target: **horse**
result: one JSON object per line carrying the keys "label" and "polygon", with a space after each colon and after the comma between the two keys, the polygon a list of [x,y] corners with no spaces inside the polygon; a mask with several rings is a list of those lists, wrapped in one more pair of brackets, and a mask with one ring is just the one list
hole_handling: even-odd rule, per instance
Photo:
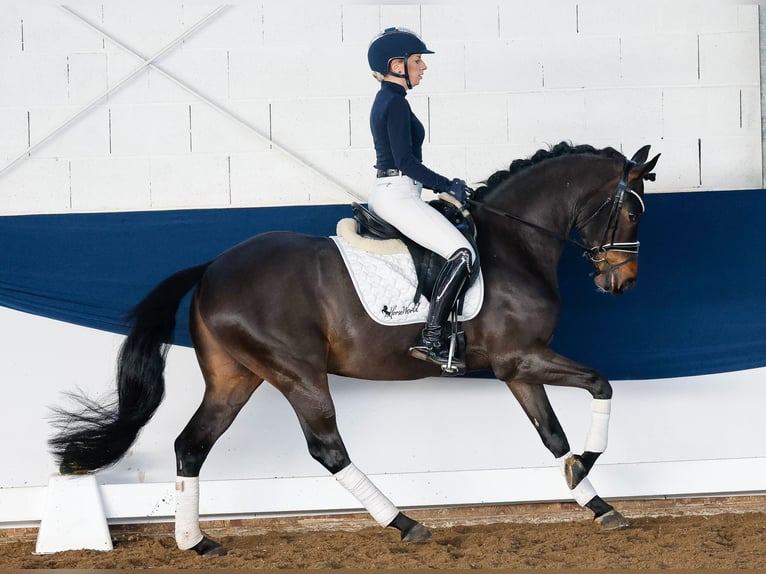
{"label": "horse", "polygon": [[[340,254],[331,238],[275,231],[256,235],[207,262],[176,272],[153,288],[129,313],[129,330],[117,357],[117,399],[104,405],[76,393],[77,407],[55,409],[58,432],[48,441],[62,474],[93,472],[115,463],[123,456],[163,400],[165,358],[172,341],[179,301],[192,289],[189,330],[205,384],[203,401],[174,442],[176,465],[175,536],[178,547],[205,555],[225,554],[225,548],[202,533],[199,524],[199,473],[208,453],[264,379],[281,392],[295,411],[311,455],[351,493],[381,526],[397,529],[405,542],[421,543],[431,535],[429,529],[400,511],[352,461],[337,428],[335,407],[328,386],[328,374],[371,380],[414,380],[441,374],[438,366],[408,356],[408,347],[418,333],[420,325],[381,326],[365,313]],[[597,495],[587,476],[607,444],[612,388],[604,374],[555,353],[549,346],[559,315],[560,301],[556,266],[567,241],[576,244],[593,265],[597,289],[618,296],[635,285],[638,269],[638,226],[644,211],[644,180],[653,180],[659,154],[647,162],[650,146],[641,147],[630,160],[615,149],[561,142],[490,176],[464,207],[474,218],[484,286],[484,302],[477,316],[463,324],[466,339],[465,358],[468,371],[490,371],[508,386],[561,468],[573,498],[606,530],[628,526],[626,518]],[[581,388],[591,394],[591,423],[582,454],[574,454],[548,399],[544,384]]]}

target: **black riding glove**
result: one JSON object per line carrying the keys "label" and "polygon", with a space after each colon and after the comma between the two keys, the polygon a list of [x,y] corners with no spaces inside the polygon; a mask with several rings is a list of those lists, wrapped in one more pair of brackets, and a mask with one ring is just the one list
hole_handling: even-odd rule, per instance
{"label": "black riding glove", "polygon": [[469,199],[474,191],[469,187],[468,187],[465,181],[461,179],[456,178],[451,181],[446,193],[454,197],[459,201],[461,205],[465,204],[467,199]]}

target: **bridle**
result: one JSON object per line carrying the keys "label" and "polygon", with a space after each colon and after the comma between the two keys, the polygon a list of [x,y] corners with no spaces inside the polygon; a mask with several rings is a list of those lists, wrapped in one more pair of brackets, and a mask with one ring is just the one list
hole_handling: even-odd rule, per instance
{"label": "bridle", "polygon": [[600,207],[582,223],[577,227],[578,231],[583,228],[600,214],[607,206],[611,206],[609,217],[599,245],[590,247],[575,239],[550,230],[535,223],[526,220],[507,212],[495,208],[479,201],[468,199],[467,203],[494,214],[509,218],[557,239],[574,245],[583,251],[583,255],[588,258],[594,263],[604,261],[606,253],[610,251],[626,252],[633,255],[626,260],[616,266],[621,266],[637,257],[639,250],[640,242],[614,242],[619,226],[619,216],[626,193],[631,194],[639,201],[643,213],[645,206],[643,200],[638,193],[629,187],[627,182],[630,170],[637,165],[634,161],[626,160],[621,178],[614,193],[602,203]]}

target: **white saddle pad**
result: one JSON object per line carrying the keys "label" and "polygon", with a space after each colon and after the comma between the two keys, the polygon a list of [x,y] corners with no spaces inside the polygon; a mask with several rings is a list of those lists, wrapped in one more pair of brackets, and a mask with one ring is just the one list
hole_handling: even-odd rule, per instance
{"label": "white saddle pad", "polygon": [[[429,305],[428,300],[422,295],[418,302],[413,301],[417,286],[417,276],[411,256],[407,250],[387,253],[375,253],[356,247],[340,236],[331,236],[332,240],[336,243],[350,274],[358,296],[370,317],[381,325],[392,326],[426,322]],[[460,320],[470,320],[479,313],[483,300],[483,280],[481,272],[466,294]]]}

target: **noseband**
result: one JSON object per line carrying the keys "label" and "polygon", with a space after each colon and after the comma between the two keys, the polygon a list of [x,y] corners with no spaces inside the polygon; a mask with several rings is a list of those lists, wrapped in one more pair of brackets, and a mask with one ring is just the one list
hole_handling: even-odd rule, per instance
{"label": "noseband", "polygon": [[583,251],[583,255],[587,257],[594,263],[599,263],[605,259],[605,255],[609,250],[633,254],[628,259],[613,267],[619,267],[636,258],[638,254],[640,242],[614,242],[619,225],[619,216],[624,200],[625,194],[630,193],[638,200],[641,206],[642,214],[645,210],[645,205],[640,195],[628,186],[627,182],[630,170],[637,164],[633,161],[626,160],[621,178],[613,195],[608,198],[602,205],[579,226],[578,231],[599,215],[607,206],[611,206],[610,214],[599,245],[591,248],[574,239],[560,234],[511,214],[471,199],[466,200],[469,204],[488,211],[494,214],[509,218],[526,225],[557,239],[571,243]]}

